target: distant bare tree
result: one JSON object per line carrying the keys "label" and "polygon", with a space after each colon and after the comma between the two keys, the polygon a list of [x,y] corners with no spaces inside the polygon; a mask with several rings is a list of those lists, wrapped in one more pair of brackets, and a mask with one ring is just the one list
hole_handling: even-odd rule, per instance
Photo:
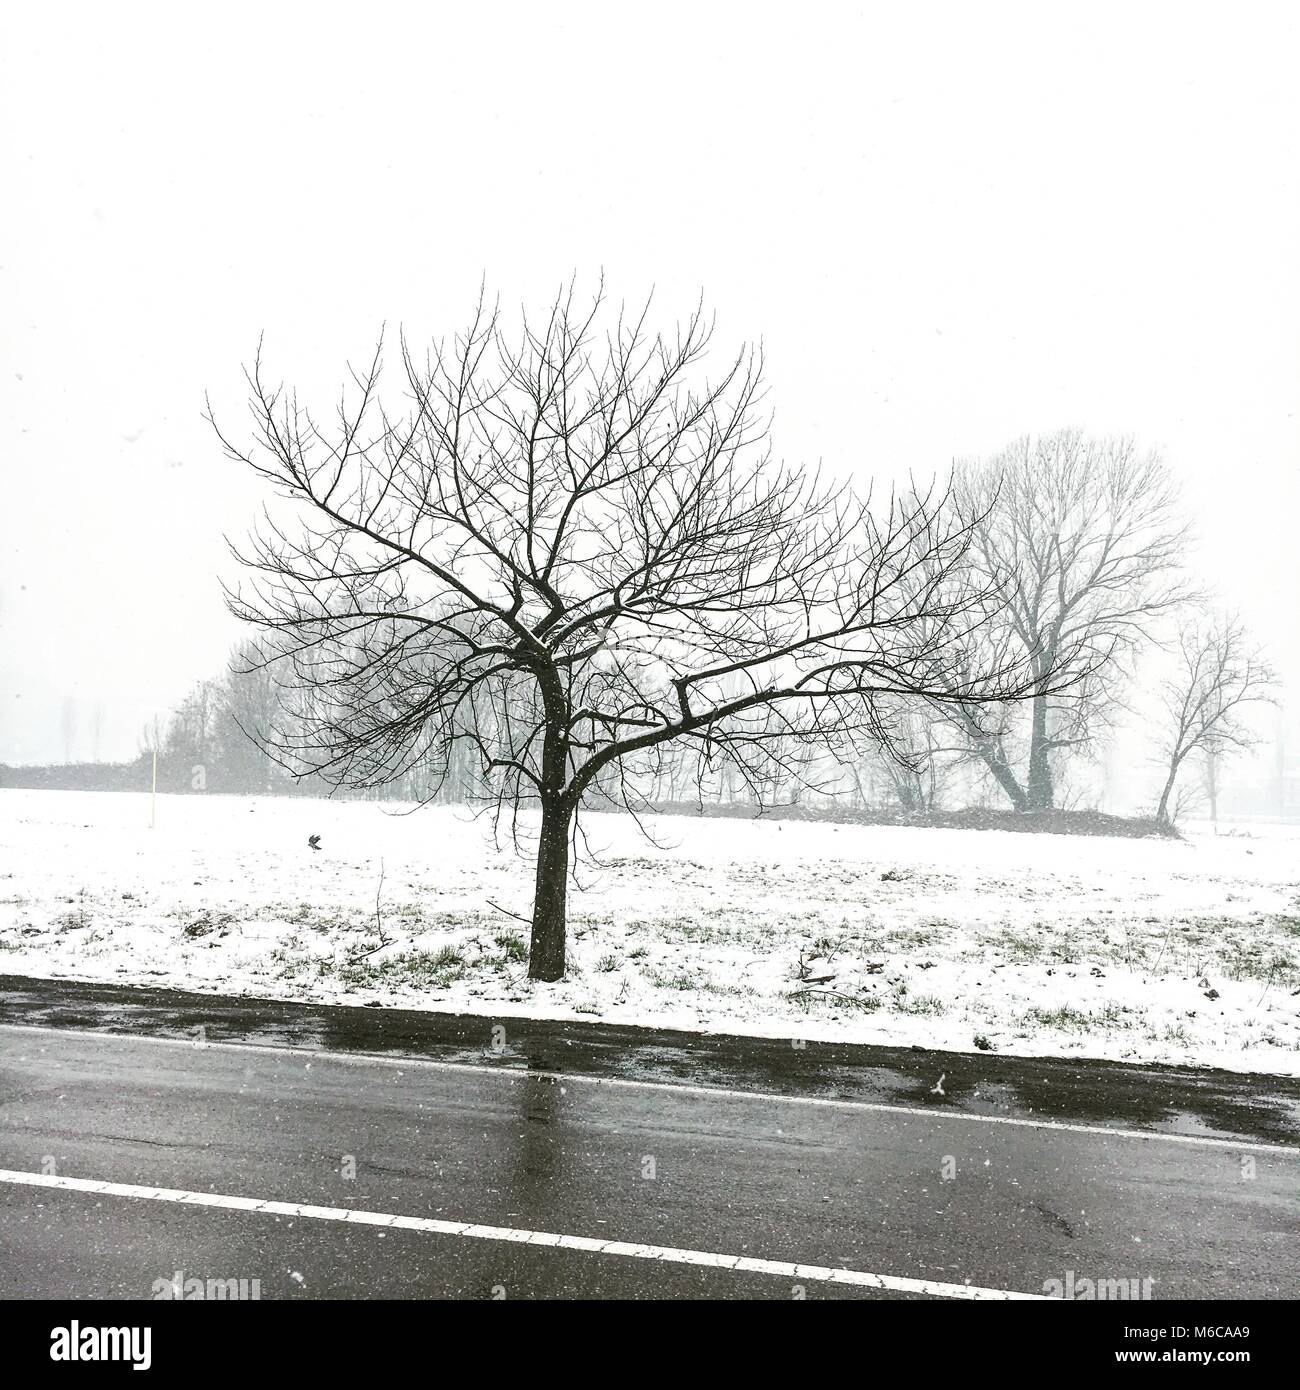
{"label": "distant bare tree", "polygon": [[160,757],[165,758],[173,781],[187,785],[196,766],[206,769],[209,762],[212,745],[214,708],[213,687],[211,681],[203,680],[193,686],[170,717]]}
{"label": "distant bare tree", "polygon": [[[989,583],[997,585],[1004,601],[999,616],[980,633],[1000,652],[1011,645],[1043,683],[1043,692],[1030,702],[1027,730],[1016,706],[944,705],[967,748],[979,758],[1018,811],[1051,809],[1056,797],[1053,759],[1063,751],[1089,746],[1117,704],[1127,663],[1161,618],[1192,596],[1181,569],[1188,538],[1173,480],[1156,452],[1141,453],[1130,438],[1091,438],[1072,430],[1036,438],[1025,437],[987,462],[965,465],[959,472],[959,495],[967,513],[981,517],[974,531],[974,552]],[[1051,671],[1064,690],[1047,690]]]}
{"label": "distant bare tree", "polygon": [[232,654],[216,693],[213,740],[215,749],[216,783],[219,787],[249,792],[269,790],[275,777],[283,775],[259,747],[259,740],[274,727],[279,712],[280,694],[274,675],[261,662],[259,649],[255,643],[243,643]]}
{"label": "distant bare tree", "polygon": [[282,499],[242,550],[249,586],[227,590],[232,612],[261,629],[261,660],[280,673],[279,714],[262,745],[287,768],[358,788],[390,783],[415,766],[447,769],[458,746],[469,745],[498,813],[541,807],[529,975],[553,981],[565,972],[567,875],[579,806],[601,799],[637,812],[660,778],[668,745],[686,743],[711,770],[730,758],[743,777],[789,777],[798,749],[869,731],[888,739],[875,707],[881,695],[907,693],[955,703],[1015,700],[1054,685],[1046,662],[1027,663],[989,639],[972,665],[973,636],[988,620],[997,584],[970,566],[971,524],[941,491],[913,491],[879,508],[801,468],[773,463],[760,410],[761,359],[743,350],[711,382],[702,373],[712,328],[699,310],[667,337],[649,331],[646,310],[598,325],[602,298],[579,310],[571,290],[511,334],[482,302],[465,332],[421,356],[401,341],[401,396],[381,402],[381,349],[352,378],[329,425],[264,376],[261,353],[247,373],[255,435],[247,448],[220,436],[229,455],[251,467]]}
{"label": "distant bare tree", "polygon": [[884,785],[891,801],[910,816],[938,810],[954,763],[945,744],[946,716],[938,714],[928,702],[916,699],[879,701],[880,722],[889,724],[888,739],[871,738],[851,764],[851,774],[861,801],[868,799],[861,772],[867,772],[867,785]]}
{"label": "distant bare tree", "polygon": [[162,751],[166,738],[166,725],[161,714],[155,712],[142,727],[140,737],[140,751],[142,755],[158,754]]}
{"label": "distant bare tree", "polygon": [[1221,786],[1222,754],[1218,747],[1212,744],[1202,750],[1202,782],[1209,805],[1211,820],[1217,831],[1219,798]]}
{"label": "distant bare tree", "polygon": [[1173,823],[1170,807],[1181,768],[1190,755],[1200,752],[1214,767],[1216,800],[1218,774],[1223,761],[1231,752],[1247,749],[1260,740],[1241,717],[1247,705],[1271,702],[1275,676],[1256,648],[1252,647],[1244,627],[1237,618],[1218,616],[1201,625],[1186,627],[1179,639],[1176,671],[1162,684],[1162,699],[1167,716],[1166,775],[1156,813],[1162,824]]}

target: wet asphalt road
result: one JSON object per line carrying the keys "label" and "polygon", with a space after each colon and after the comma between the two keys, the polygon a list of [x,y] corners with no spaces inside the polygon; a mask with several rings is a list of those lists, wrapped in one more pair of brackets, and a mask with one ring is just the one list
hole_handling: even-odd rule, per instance
{"label": "wet asphalt road", "polygon": [[[1289,1298],[1300,1296],[1300,1147],[1294,1135],[1295,1087],[1258,1078],[989,1059],[867,1049],[800,1049],[584,1026],[504,1023],[506,1044],[494,1053],[481,1020],[400,1018],[395,1011],[329,1010],[13,980],[0,981],[0,1169],[422,1217],[1041,1294],[1051,1278],[1154,1278],[1154,1297]],[[563,1249],[0,1182],[0,1296],[150,1298],[155,1281],[173,1276],[259,1279],[261,1297],[871,1297],[834,1284]],[[208,1046],[152,1041],[153,1034],[190,1035],[202,1015]],[[687,1073],[727,1092],[672,1080],[696,1047],[702,1054]],[[1166,1138],[1176,1132],[1221,1136],[1211,1145]],[[1108,1114],[1100,1099],[1108,1085],[1117,1102]]]}

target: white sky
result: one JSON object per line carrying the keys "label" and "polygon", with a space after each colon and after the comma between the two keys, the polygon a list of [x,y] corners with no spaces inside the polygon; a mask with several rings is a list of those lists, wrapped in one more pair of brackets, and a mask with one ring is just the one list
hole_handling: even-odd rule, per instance
{"label": "white sky", "polygon": [[654,286],[667,321],[705,292],[724,344],[764,338],[779,452],[882,477],[944,469],[954,455],[990,452],[1020,433],[1068,425],[1132,432],[1167,451],[1202,537],[1200,568],[1268,641],[1294,686],[1300,679],[1300,426],[1299,9],[1293,4],[623,4],[415,5],[7,5],[0,31],[0,292],[4,329],[0,353],[0,762],[61,759],[63,701],[78,699],[76,754],[88,756],[94,703],[103,702],[102,756],[132,756],[143,721],[221,665],[238,632],[220,605],[221,533],[244,531],[257,494],[219,452],[199,414],[208,388],[225,422],[240,428],[240,369],[264,328],[274,372],[330,390],[386,320],[421,335],[459,327],[484,275],[507,307],[546,298],[571,272],[634,300]]}

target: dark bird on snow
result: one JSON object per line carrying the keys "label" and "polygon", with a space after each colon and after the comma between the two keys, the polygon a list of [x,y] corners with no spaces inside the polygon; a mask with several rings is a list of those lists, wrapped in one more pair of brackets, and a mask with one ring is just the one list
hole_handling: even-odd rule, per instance
{"label": "dark bird on snow", "polygon": [[314,851],[319,850],[321,838],[319,834],[314,834],[309,836],[308,843],[310,848]]}

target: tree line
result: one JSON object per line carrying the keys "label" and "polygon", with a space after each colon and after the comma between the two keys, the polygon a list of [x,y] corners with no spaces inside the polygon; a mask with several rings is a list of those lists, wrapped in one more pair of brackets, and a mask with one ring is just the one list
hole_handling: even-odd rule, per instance
{"label": "tree line", "polygon": [[943,480],[882,494],[771,453],[761,351],[744,348],[714,364],[714,326],[701,307],[668,333],[652,328],[649,304],[633,313],[566,289],[538,317],[509,322],[483,299],[463,331],[418,351],[399,338],[393,391],[382,340],[325,417],[267,376],[260,352],[246,373],[252,430],[245,441],[216,430],[226,453],[268,485],[262,523],[239,545],[227,605],[254,631],[217,678],[198,682],[172,714],[146,728],[136,762],[84,772],[92,785],[147,785],[155,760],[164,792],[323,793],[486,804],[517,829],[520,810],[535,807],[536,887],[530,972],[545,980],[564,974],[566,889],[582,811],[602,806],[637,813],[685,800],[779,804],[832,796],[924,815],[952,796],[1000,798],[1011,813],[1056,811],[1070,762],[1092,757],[1132,701],[1137,658],[1159,649],[1164,671],[1149,741],[1166,766],[1155,816],[1167,826],[1178,816],[1191,763],[1200,763],[1214,794],[1223,760],[1252,743],[1249,706],[1270,697],[1274,676],[1238,619],[1216,611],[1187,568],[1190,539],[1172,474],[1156,451],[1075,430],[1019,439],[994,457],[959,462]]}

